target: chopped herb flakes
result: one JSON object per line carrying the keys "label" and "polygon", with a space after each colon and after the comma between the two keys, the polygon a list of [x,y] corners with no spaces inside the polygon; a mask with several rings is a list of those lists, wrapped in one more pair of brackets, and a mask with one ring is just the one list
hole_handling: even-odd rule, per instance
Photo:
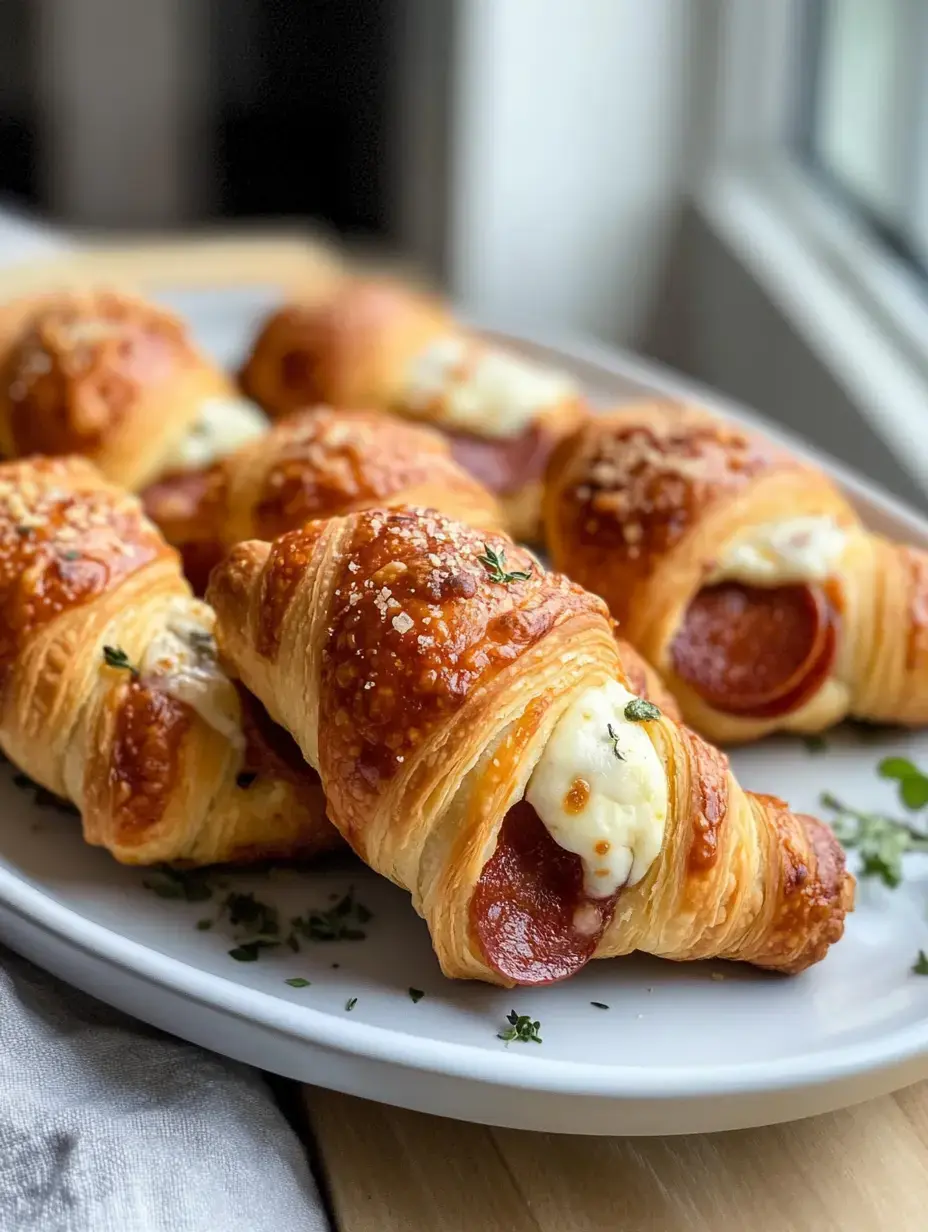
{"label": "chopped herb flakes", "polygon": [[345,1005],[345,1009],[348,1013],[353,1010],[357,1003],[358,997],[353,997],[349,998]]}
{"label": "chopped herb flakes", "polygon": [[636,722],[660,719],[661,713],[658,707],[644,698],[634,698],[626,704],[624,711],[625,720]]}
{"label": "chopped herb flakes", "polygon": [[279,942],[262,939],[254,939],[243,943],[228,952],[230,957],[239,962],[253,962],[257,960],[260,950],[277,946]]}
{"label": "chopped herb flakes", "polygon": [[828,743],[824,736],[820,734],[810,734],[803,737],[803,742],[808,752],[815,754],[827,751],[828,747]]}
{"label": "chopped herb flakes", "polygon": [[612,750],[616,758],[621,761],[626,760],[618,746],[619,737],[612,724],[607,722],[608,739],[612,742]]}
{"label": "chopped herb flakes", "polygon": [[209,931],[213,926],[214,921],[209,918],[203,918],[197,921],[196,928],[199,931]]}
{"label": "chopped herb flakes", "polygon": [[513,1009],[507,1017],[508,1027],[497,1036],[508,1044],[513,1041],[542,1043],[542,1038],[539,1033],[540,1029],[540,1022],[531,1020],[527,1015],[519,1015]]}
{"label": "chopped herb flakes", "polygon": [[304,988],[311,985],[311,981],[302,977],[293,977],[285,980],[285,983],[289,986],[295,988]]}
{"label": "chopped herb flakes", "polygon": [[133,678],[138,678],[139,670],[130,661],[125,651],[118,647],[103,645],[103,657],[106,665],[111,668],[128,671]]}
{"label": "chopped herb flakes", "polygon": [[180,871],[166,865],[151,869],[148,875],[143,881],[143,886],[161,898],[193,902],[202,902],[211,899],[213,892],[204,870],[194,869]]}
{"label": "chopped herb flakes", "polygon": [[409,996],[413,1003],[416,1003],[422,999],[425,994],[423,990],[410,987],[408,991]]}
{"label": "chopped herb flakes", "polygon": [[477,557],[478,561],[486,568],[489,580],[496,583],[507,584],[517,581],[529,580],[531,576],[532,566],[527,570],[507,571],[505,567],[505,555],[502,549],[498,551],[484,543],[484,554]]}
{"label": "chopped herb flakes", "polygon": [[596,1001],[591,1001],[590,1005],[601,1010],[607,1010],[611,1007],[605,1003],[600,1002]]}
{"label": "chopped herb flakes", "polygon": [[356,900],[352,888],[330,908],[318,911],[311,911],[304,916],[293,917],[290,922],[294,936],[298,935],[310,941],[325,942],[349,940],[354,941],[365,939],[366,933],[360,925],[366,925],[373,917],[369,909],[362,903]]}

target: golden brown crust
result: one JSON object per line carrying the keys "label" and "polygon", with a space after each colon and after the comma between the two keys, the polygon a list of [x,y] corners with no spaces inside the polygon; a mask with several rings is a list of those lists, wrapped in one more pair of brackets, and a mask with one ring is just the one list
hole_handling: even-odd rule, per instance
{"label": "golden brown crust", "polygon": [[288,416],[262,437],[203,471],[181,472],[163,477],[143,493],[146,512],[182,552],[191,582],[197,587],[204,582],[203,563],[211,568],[227,549],[247,538],[272,539],[315,518],[338,515],[375,505],[430,502],[477,526],[498,527],[503,517],[494,499],[481,485],[453,463],[447,443],[437,433],[374,412],[334,410],[322,407]]}
{"label": "golden brown crust", "polygon": [[216,668],[211,611],[193,599],[181,576],[177,557],[142,513],[138,500],[105,481],[86,459],[36,459],[0,465],[0,747],[34,779],[79,806],[87,842],[104,845],[122,862],[155,863],[167,860],[203,863],[268,855],[303,854],[333,845],[317,776],[304,765],[301,778],[253,738],[256,703],[242,704],[229,680]]}
{"label": "golden brown crust", "polygon": [[407,362],[433,338],[451,329],[450,317],[439,301],[402,283],[386,278],[346,278],[307,302],[289,304],[273,313],[263,325],[240,375],[242,389],[274,419],[323,402],[338,407],[387,407],[394,399]]}
{"label": "golden brown crust", "polygon": [[[858,516],[827,475],[750,430],[725,423],[704,411],[650,401],[594,418],[556,450],[546,476],[545,519],[548,545],[555,563],[605,598],[625,637],[659,670],[691,724],[717,741],[735,742],[755,739],[773,730],[820,731],[848,715],[918,724],[928,721],[927,557],[919,550],[899,548],[868,534]],[[830,576],[770,583],[717,574],[719,556],[738,534],[797,518],[825,519],[839,529],[844,543]]]}
{"label": "golden brown crust", "polygon": [[696,409],[653,401],[591,418],[554,453],[549,466],[547,484],[548,533],[555,555],[570,559],[579,576],[602,569],[605,580],[620,572],[623,585],[610,588],[610,607],[620,623],[625,621],[636,590],[666,556],[682,544],[714,506],[733,500],[761,476],[776,470],[799,468],[799,463],[766,439]]}
{"label": "golden brown crust", "polygon": [[670,808],[663,850],[645,879],[614,897],[581,904],[596,926],[579,928],[575,908],[581,882],[577,858],[557,847],[524,798],[527,783],[559,718],[581,693],[612,678],[634,687],[636,675],[657,691],[662,686],[616,638],[602,602],[560,575],[544,572],[529,555],[501,536],[482,536],[430,510],[369,510],[311,525],[268,543],[243,542],[214,570],[208,594],[217,612],[220,651],[320,771],[333,823],[365,861],[409,891],[428,924],[444,972],[499,983],[543,983],[570,974],[592,956],[605,957],[640,949],[680,960],[719,955],[792,971],[816,959],[840,933],[852,893],[833,839],[808,830],[782,804],[744,793],[732,777],[725,757],[668,717],[673,703],[646,727],[667,775]]}
{"label": "golden brown crust", "polygon": [[[380,279],[347,279],[309,304],[291,305],[274,314],[263,327],[241,376],[243,389],[274,418],[321,401],[340,408],[368,406],[431,425],[448,434],[456,460],[501,500],[514,536],[534,542],[540,537],[541,475],[551,449],[587,415],[586,402],[568,381],[556,381],[553,398],[542,396],[524,423],[505,435],[459,423],[449,407],[452,386],[469,379],[493,348],[486,341],[462,328],[438,300],[401,283]],[[460,360],[450,363],[430,396],[411,387],[413,365],[435,344],[461,348]]]}
{"label": "golden brown crust", "polygon": [[179,319],[141,300],[106,290],[83,294],[63,292],[43,298],[28,314],[28,322],[4,355],[0,375],[0,446],[8,456],[81,454],[93,460],[106,475],[133,488],[155,473],[197,417],[203,399],[229,396],[233,392],[227,378],[198,353]]}

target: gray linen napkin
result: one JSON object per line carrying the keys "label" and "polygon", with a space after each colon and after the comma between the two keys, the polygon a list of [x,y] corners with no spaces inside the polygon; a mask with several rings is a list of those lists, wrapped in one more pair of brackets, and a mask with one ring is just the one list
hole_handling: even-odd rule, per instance
{"label": "gray linen napkin", "polygon": [[325,1232],[329,1225],[302,1148],[259,1073],[149,1028],[62,984],[0,946],[0,1230],[7,1232]]}

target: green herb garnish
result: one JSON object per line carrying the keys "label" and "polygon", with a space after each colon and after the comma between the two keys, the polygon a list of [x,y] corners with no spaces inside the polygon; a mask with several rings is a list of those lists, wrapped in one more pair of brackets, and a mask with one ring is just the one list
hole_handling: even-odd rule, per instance
{"label": "green herb garnish", "polygon": [[209,918],[202,918],[196,922],[196,929],[199,931],[209,931],[213,926],[214,921]]}
{"label": "green herb garnish", "polygon": [[139,678],[139,670],[130,661],[125,651],[118,647],[103,645],[103,658],[108,667],[116,669],[129,671],[133,678]]}
{"label": "green herb garnish", "polygon": [[239,962],[253,962],[257,960],[260,950],[278,946],[279,942],[267,939],[258,938],[243,943],[228,952],[230,957]]}
{"label": "green herb garnish", "polygon": [[803,737],[803,742],[808,752],[815,754],[826,751],[828,747],[828,743],[824,736],[820,734],[810,734]]}
{"label": "green herb garnish", "polygon": [[902,855],[908,852],[928,852],[928,834],[905,822],[877,813],[866,813],[847,806],[830,793],[823,793],[820,799],[823,806],[836,813],[830,824],[836,836],[845,848],[859,850],[861,858],[861,877],[876,877],[889,888],[895,888],[902,880]]}
{"label": "green herb garnish", "polygon": [[928,956],[924,951],[920,949],[916,960],[912,968],[912,973],[919,975],[928,975]]}
{"label": "green herb garnish", "polygon": [[162,898],[192,902],[208,901],[212,896],[212,888],[207,880],[208,875],[204,870],[196,869],[180,871],[165,865],[151,869],[142,883],[145,888]]}
{"label": "green herb garnish", "polygon": [[69,562],[73,562],[81,558],[81,553],[77,550],[73,549],[69,549],[61,553],[62,559]]}
{"label": "green herb garnish", "polygon": [[484,554],[477,557],[478,561],[486,568],[489,580],[496,583],[509,584],[513,582],[529,580],[533,566],[531,564],[528,570],[507,571],[505,565],[505,555],[503,550],[497,551],[485,542],[484,547]]}
{"label": "green herb garnish", "polygon": [[250,928],[252,932],[274,938],[280,932],[278,911],[275,907],[256,899],[253,892],[230,892],[223,901],[222,907],[228,914],[230,923],[234,926],[244,925]]}
{"label": "green herb garnish", "polygon": [[345,1010],[348,1012],[352,1011],[357,1003],[358,997],[353,997],[349,998],[345,1005]]}
{"label": "green herb garnish", "polygon": [[408,991],[409,996],[413,1003],[416,1003],[422,999],[425,994],[423,990],[410,987]]}
{"label": "green herb garnish", "polygon": [[659,708],[651,702],[642,698],[634,698],[627,703],[624,712],[625,720],[638,722],[658,719],[661,715]]}
{"label": "green herb garnish", "polygon": [[879,776],[897,781],[900,799],[906,808],[914,811],[923,808],[928,802],[928,777],[909,760],[901,757],[884,758],[879,764],[878,769]]}
{"label": "green herb garnish", "polygon": [[607,723],[608,738],[612,743],[612,750],[616,758],[621,761],[627,760],[620,750],[618,746],[619,737],[611,723]]}
{"label": "green herb garnish", "polygon": [[542,1043],[542,1039],[539,1033],[540,1029],[540,1022],[525,1015],[518,1015],[514,1009],[507,1017],[507,1021],[510,1025],[503,1031],[498,1034],[498,1038],[504,1040],[507,1044],[513,1041]]}
{"label": "green herb garnish", "polygon": [[601,1002],[595,1001],[591,1001],[590,1004],[594,1007],[603,1010],[608,1010],[610,1007],[606,1004]]}
{"label": "green herb garnish", "polygon": [[304,988],[310,986],[311,981],[302,977],[293,977],[285,980],[285,983],[289,986],[295,988]]}
{"label": "green herb garnish", "polygon": [[367,933],[359,926],[368,923],[373,917],[371,911],[354,897],[355,892],[351,889],[329,909],[308,912],[305,916],[294,916],[290,922],[294,935],[299,935],[310,941],[326,942],[347,940],[354,941],[365,939]]}

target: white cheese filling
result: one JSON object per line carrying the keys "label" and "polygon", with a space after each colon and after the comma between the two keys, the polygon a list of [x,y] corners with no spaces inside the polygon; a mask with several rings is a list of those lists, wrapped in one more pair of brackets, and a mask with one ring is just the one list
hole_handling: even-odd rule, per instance
{"label": "white cheese filling", "polygon": [[237,748],[244,748],[239,700],[234,686],[218,665],[212,630],[212,612],[206,605],[195,600],[179,599],[174,603],[165,629],[151,642],[140,665],[141,676],[154,678],[162,691],[193,708],[207,724],[226,738]]}
{"label": "white cheese filling", "polygon": [[718,555],[709,583],[727,580],[762,586],[780,585],[796,582],[823,581],[834,574],[847,544],[847,532],[831,517],[803,516],[753,527],[733,538]]}
{"label": "white cheese filling", "polygon": [[176,447],[165,463],[164,470],[195,469],[209,465],[218,459],[233,452],[242,445],[264,434],[269,427],[265,417],[255,405],[246,399],[216,397],[205,399],[201,404],[198,417],[187,434]]}
{"label": "white cheese filling", "polygon": [[585,890],[591,897],[606,898],[624,886],[639,882],[661,851],[668,806],[668,788],[664,768],[642,722],[625,718],[625,709],[635,696],[614,680],[584,692],[558,721],[528,784],[525,796],[558,846],[581,857]]}
{"label": "white cheese filling", "polygon": [[404,402],[406,409],[414,415],[439,419],[446,427],[480,435],[505,438],[519,435],[529,428],[538,414],[576,395],[576,389],[569,377],[507,353],[461,337],[452,336],[434,342],[412,360],[408,371]]}

